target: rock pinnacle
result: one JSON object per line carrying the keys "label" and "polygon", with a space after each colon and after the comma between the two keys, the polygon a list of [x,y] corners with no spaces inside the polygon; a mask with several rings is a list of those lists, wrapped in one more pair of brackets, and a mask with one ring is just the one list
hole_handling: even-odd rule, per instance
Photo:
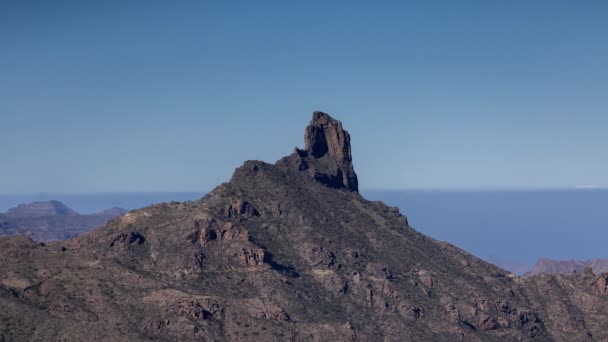
{"label": "rock pinnacle", "polygon": [[317,181],[329,187],[349,190],[358,192],[358,180],[352,164],[352,159],[349,133],[343,129],[341,122],[333,118],[326,112],[314,111],[311,122],[305,129],[305,150],[296,149],[292,155],[281,160],[279,164],[288,165],[292,168],[296,168],[300,171],[306,171]]}

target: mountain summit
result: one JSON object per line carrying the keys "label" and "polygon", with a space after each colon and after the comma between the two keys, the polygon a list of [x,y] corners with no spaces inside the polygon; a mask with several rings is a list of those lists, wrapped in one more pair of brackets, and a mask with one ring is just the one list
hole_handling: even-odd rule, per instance
{"label": "mountain summit", "polygon": [[330,187],[337,188],[342,188],[356,192],[358,191],[358,180],[352,164],[350,137],[349,133],[343,129],[341,122],[322,112],[317,111],[313,113],[313,117],[309,126],[306,127],[304,139],[305,139],[305,149],[301,150],[296,148],[292,154],[279,162],[279,164],[290,165],[294,166],[300,171],[306,171],[316,180]]}
{"label": "mountain summit", "polygon": [[23,237],[0,238],[0,341],[26,340],[155,341],[596,341],[608,341],[608,276],[587,272],[576,275],[547,275],[519,278],[450,244],[433,239],[413,229],[399,209],[361,197],[352,163],[349,137],[342,124],[325,113],[315,112],[305,134],[305,146],[274,164],[249,160],[236,169],[229,182],[221,184],[199,201],[162,203],[130,212],[93,231],[69,240],[40,245]]}

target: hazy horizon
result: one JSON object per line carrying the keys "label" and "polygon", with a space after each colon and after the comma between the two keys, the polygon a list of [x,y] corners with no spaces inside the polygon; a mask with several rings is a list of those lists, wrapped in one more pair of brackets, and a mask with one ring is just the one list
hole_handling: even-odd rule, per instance
{"label": "hazy horizon", "polygon": [[240,6],[210,2],[182,2],[178,4],[147,2],[145,6],[114,4],[87,6],[77,3],[5,2],[0,5],[0,37],[6,45],[0,60],[0,111],[3,127],[0,144],[4,156],[0,187],[6,193],[73,192],[210,189],[229,178],[234,169],[250,158],[272,162],[303,146],[303,131],[313,110],[322,110],[342,121],[352,138],[353,160],[362,188],[568,188],[580,186],[607,187],[608,105],[608,44],[604,43],[608,30],[604,16],[608,3],[580,4],[566,1],[501,3],[480,1],[432,3],[423,2],[347,5],[314,1],[298,4],[245,3]]}

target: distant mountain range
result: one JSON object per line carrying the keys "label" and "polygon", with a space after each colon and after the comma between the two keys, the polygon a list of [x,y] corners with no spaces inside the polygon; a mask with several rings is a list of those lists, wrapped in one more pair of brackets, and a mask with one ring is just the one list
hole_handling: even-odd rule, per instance
{"label": "distant mountain range", "polygon": [[114,217],[125,214],[127,211],[121,208],[112,208],[97,213],[82,215],[59,201],[43,201],[26,204],[21,204],[14,208],[9,209],[7,212],[0,214],[0,235],[8,235],[21,234],[26,235],[39,242],[68,239],[100,226],[106,223]]}
{"label": "distant mountain range", "polygon": [[587,268],[591,268],[594,273],[599,274],[608,272],[608,259],[596,259],[583,261],[579,260],[557,260],[546,258],[540,258],[530,271],[524,274],[527,276],[548,273],[546,274],[555,273],[567,274],[574,273],[582,273]]}
{"label": "distant mountain range", "polygon": [[524,276],[524,277],[543,274],[562,274],[583,273],[587,269],[591,269],[594,274],[608,273],[608,259],[576,260],[575,259],[563,260],[552,259],[544,257],[539,258],[537,262],[531,267],[523,264],[515,260],[502,259],[497,257],[492,256],[485,259],[487,261],[517,275]]}

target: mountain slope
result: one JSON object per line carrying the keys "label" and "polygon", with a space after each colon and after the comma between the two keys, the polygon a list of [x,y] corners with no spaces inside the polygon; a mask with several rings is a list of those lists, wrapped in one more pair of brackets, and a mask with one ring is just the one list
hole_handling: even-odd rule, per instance
{"label": "mountain slope", "polygon": [[316,112],[305,134],[306,146],[273,164],[249,160],[236,170],[230,181],[219,186],[197,202],[153,205],[115,219],[105,226],[71,240],[41,246],[21,237],[0,239],[1,267],[0,304],[8,310],[0,311],[0,328],[5,340],[87,339],[92,340],[180,340],[349,341],[402,340],[465,341],[583,341],[608,339],[608,333],[601,325],[608,320],[607,277],[590,275],[518,278],[449,244],[429,238],[411,228],[396,208],[364,199],[357,191],[358,183],[352,163],[349,136],[340,123],[324,113]]}

